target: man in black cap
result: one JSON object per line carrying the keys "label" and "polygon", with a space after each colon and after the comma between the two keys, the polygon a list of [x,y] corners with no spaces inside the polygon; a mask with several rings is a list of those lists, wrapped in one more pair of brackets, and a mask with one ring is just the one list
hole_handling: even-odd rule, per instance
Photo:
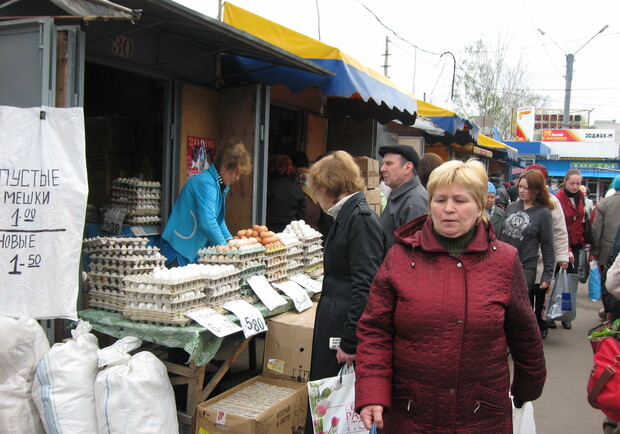
{"label": "man in black cap", "polygon": [[392,189],[385,208],[381,216],[388,233],[389,245],[394,244],[394,231],[398,228],[421,215],[428,215],[428,193],[421,183],[416,171],[419,164],[419,157],[417,153],[411,146],[397,144],[380,147],[379,154],[383,159],[380,171],[386,185]]}

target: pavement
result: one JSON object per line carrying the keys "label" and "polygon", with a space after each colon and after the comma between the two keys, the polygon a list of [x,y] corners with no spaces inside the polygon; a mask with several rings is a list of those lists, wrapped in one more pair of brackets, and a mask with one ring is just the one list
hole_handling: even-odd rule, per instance
{"label": "pavement", "polygon": [[550,329],[547,338],[543,341],[547,370],[547,380],[541,397],[533,402],[536,425],[538,434],[579,434],[602,433],[602,422],[605,416],[600,410],[593,409],[587,401],[586,387],[593,362],[593,353],[587,337],[588,331],[602,322],[598,316],[598,312],[602,305],[601,301],[593,302],[588,299],[588,284],[579,284],[577,296],[577,315],[570,330],[564,329],[559,321],[557,329]]}

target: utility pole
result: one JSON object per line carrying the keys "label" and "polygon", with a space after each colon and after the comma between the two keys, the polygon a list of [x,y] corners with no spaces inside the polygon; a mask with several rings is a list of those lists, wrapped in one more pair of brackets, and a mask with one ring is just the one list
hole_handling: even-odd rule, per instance
{"label": "utility pole", "polygon": [[385,49],[385,53],[382,55],[385,57],[384,62],[383,68],[384,70],[384,76],[385,76],[389,78],[388,73],[388,69],[390,65],[388,64],[389,48],[389,38],[390,37],[386,36]]}
{"label": "utility pole", "polygon": [[[595,34],[573,54],[565,54],[566,59],[565,90],[564,110],[562,124],[563,129],[568,129],[569,125],[570,103],[574,61],[575,55],[599,34],[605,31],[609,27],[606,25]],[[537,30],[544,36],[546,35],[558,48],[563,51],[561,47],[542,30],[539,27]]]}

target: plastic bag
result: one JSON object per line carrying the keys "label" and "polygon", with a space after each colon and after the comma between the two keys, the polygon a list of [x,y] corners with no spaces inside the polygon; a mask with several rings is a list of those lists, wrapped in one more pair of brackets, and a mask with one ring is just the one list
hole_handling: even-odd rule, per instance
{"label": "plastic bag", "polygon": [[601,275],[597,260],[594,260],[589,262],[590,268],[590,274],[588,284],[589,295],[589,299],[594,302],[601,300]]}
{"label": "plastic bag", "polygon": [[578,283],[578,274],[568,273],[562,269],[556,276],[552,282],[551,286],[546,295],[543,311],[543,320],[553,320],[566,322],[575,320],[576,314],[576,294]]}
{"label": "plastic bag", "polygon": [[359,415],[354,411],[355,405],[355,373],[353,367],[344,366],[337,376],[308,382],[307,384],[309,395],[311,414],[315,433],[326,432],[343,434],[348,433],[368,433],[363,424]]}
{"label": "plastic bag", "polygon": [[90,333],[91,327],[88,322],[80,321],[76,329],[72,331],[72,339],[64,343],[56,343],[43,358],[38,366],[32,389],[32,395],[43,423],[47,432],[60,433],[97,433],[97,419],[95,403],[95,380],[99,371],[97,352],[99,350],[97,337]]}
{"label": "plastic bag", "polygon": [[608,270],[606,275],[606,279],[605,286],[608,292],[620,300],[620,254],[616,256],[616,257],[612,265]]}
{"label": "plastic bag", "polygon": [[[95,391],[99,433],[166,434],[177,434],[179,430],[175,398],[165,365],[152,353],[144,351],[131,357],[127,354],[122,354],[121,348],[131,348],[141,341],[135,337],[133,341],[117,342],[118,346],[107,352],[108,348],[100,350],[100,356],[105,356],[109,366],[98,374],[95,385]],[[116,353],[116,358],[106,357]]]}
{"label": "plastic bag", "polygon": [[536,434],[536,426],[534,416],[534,411],[532,402],[528,401],[523,404],[522,408],[517,408],[513,406],[513,411],[512,415],[513,419],[513,434]]}

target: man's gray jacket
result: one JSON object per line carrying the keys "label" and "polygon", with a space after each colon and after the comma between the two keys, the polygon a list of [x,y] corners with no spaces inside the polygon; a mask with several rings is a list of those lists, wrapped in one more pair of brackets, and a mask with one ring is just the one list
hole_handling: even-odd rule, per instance
{"label": "man's gray jacket", "polygon": [[385,226],[388,237],[388,246],[394,245],[394,231],[404,224],[409,222],[421,215],[428,215],[428,194],[426,189],[421,184],[419,176],[415,175],[412,179],[391,192],[386,207],[381,215],[381,218]]}

